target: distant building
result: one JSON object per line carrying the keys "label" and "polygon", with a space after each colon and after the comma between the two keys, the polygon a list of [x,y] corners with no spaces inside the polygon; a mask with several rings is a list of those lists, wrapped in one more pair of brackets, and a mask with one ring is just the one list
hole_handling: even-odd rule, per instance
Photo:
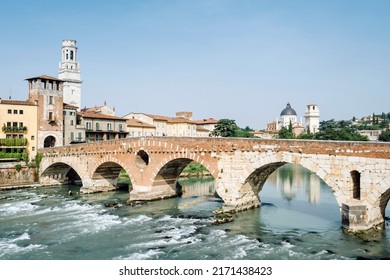
{"label": "distant building", "polygon": [[[144,129],[144,133],[155,136],[193,137],[207,137],[211,131],[210,128],[214,128],[215,124],[219,121],[211,118],[197,121],[192,120],[192,112],[177,112],[175,117],[171,117],[151,114],[139,113],[130,113],[124,116],[124,118],[136,120],[140,121],[143,125],[147,124],[150,126],[148,129]],[[133,133],[129,131],[131,137]],[[154,126],[154,132],[151,131]],[[134,134],[135,136],[137,136],[135,132]]]}
{"label": "distant building", "polygon": [[309,104],[306,109],[305,116],[305,125],[303,125],[302,121],[298,121],[298,116],[295,110],[291,107],[290,103],[287,103],[286,107],[282,110],[278,119],[267,124],[266,130],[258,134],[262,137],[269,137],[273,136],[277,134],[281,128],[289,128],[291,123],[292,129],[294,134],[297,135],[301,134],[307,131],[314,133],[318,132],[319,128],[319,119],[320,113],[317,105],[313,104]]}
{"label": "distant building", "polygon": [[362,135],[368,137],[369,141],[378,141],[379,136],[382,132],[382,130],[358,130],[357,132]]}
{"label": "distant building", "polygon": [[115,116],[115,108],[112,109],[107,106],[105,100],[104,105],[81,109],[82,112],[94,113],[98,114],[102,114],[106,115]]}
{"label": "distant building", "polygon": [[127,130],[129,138],[130,137],[152,136],[156,133],[156,127],[152,125],[137,119],[128,119],[126,120],[127,126]]}
{"label": "distant building", "polygon": [[218,122],[218,120],[213,118],[207,118],[209,119],[195,120],[195,122],[197,125],[198,136],[204,137],[208,136],[210,136],[210,133],[214,130],[216,125]]}
{"label": "distant building", "polygon": [[86,141],[85,136],[85,129],[84,127],[80,125],[80,120],[78,119],[77,112],[78,107],[64,103],[63,106],[63,128],[64,126],[63,135],[63,145],[67,145],[71,144],[82,143]]}
{"label": "distant building", "polygon": [[305,113],[305,117],[306,131],[310,132],[311,133],[317,133],[319,130],[319,125],[320,113],[317,105],[315,104],[308,104]]}
{"label": "distant building", "polygon": [[85,130],[85,141],[88,142],[126,138],[128,134],[127,130],[127,126],[126,119],[114,116],[93,113],[83,112],[77,112],[78,120],[78,124],[79,128]]}
{"label": "distant building", "polygon": [[296,111],[291,107],[290,103],[287,103],[287,105],[285,109],[283,109],[280,115],[278,127],[279,131],[282,127],[284,127],[288,128],[290,124],[294,125],[298,123],[298,117]]}
{"label": "distant building", "polygon": [[18,147],[11,147],[4,145],[0,146],[3,153],[9,152],[9,153],[21,151],[19,152],[28,152],[30,162],[36,156],[38,145],[38,128],[37,123],[38,105],[33,102],[28,101],[8,100],[4,100],[0,99],[0,124],[2,125],[2,129],[0,132],[0,139],[27,139],[27,143],[26,146]]}

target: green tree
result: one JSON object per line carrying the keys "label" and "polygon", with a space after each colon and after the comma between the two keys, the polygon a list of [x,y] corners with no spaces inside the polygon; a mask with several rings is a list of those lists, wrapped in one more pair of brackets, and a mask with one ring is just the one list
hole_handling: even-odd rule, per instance
{"label": "green tree", "polygon": [[234,137],[236,136],[236,132],[240,128],[236,125],[235,120],[227,119],[220,119],[216,125],[215,124],[215,128],[211,133],[212,136],[230,137]]}
{"label": "green tree", "polygon": [[387,131],[382,131],[378,138],[379,141],[388,142],[390,142],[390,130],[385,130]]}
{"label": "green tree", "polygon": [[295,137],[296,136],[285,127],[282,127],[279,131],[279,135],[278,135],[280,139],[294,139]]}
{"label": "green tree", "polygon": [[235,120],[227,119],[222,119],[218,121],[219,122],[215,125],[215,129],[211,132],[211,136],[230,137],[240,137],[249,138],[254,136],[250,133],[252,131],[251,130],[248,126],[244,129],[241,128],[236,125]]}

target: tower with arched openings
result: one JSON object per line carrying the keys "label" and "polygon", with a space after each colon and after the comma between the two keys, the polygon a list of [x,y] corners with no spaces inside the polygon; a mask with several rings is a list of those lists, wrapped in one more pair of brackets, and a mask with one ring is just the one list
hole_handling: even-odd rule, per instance
{"label": "tower with arched openings", "polygon": [[70,105],[80,108],[81,104],[81,86],[80,65],[77,60],[77,44],[76,40],[63,40],[62,45],[62,59],[59,66],[59,71],[58,78],[63,81],[63,102]]}

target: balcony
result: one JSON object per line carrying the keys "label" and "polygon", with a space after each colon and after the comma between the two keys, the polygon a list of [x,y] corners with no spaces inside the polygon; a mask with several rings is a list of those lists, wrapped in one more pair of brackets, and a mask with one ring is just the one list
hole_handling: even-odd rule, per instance
{"label": "balcony", "polygon": [[2,131],[5,133],[27,133],[27,127],[25,126],[20,127],[12,126],[5,126],[5,124],[2,128]]}

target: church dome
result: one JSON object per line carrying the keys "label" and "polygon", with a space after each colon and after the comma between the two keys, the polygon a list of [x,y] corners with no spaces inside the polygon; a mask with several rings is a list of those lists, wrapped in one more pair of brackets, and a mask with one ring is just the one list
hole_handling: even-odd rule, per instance
{"label": "church dome", "polygon": [[286,116],[290,115],[297,116],[297,115],[296,111],[292,108],[291,107],[290,103],[287,103],[287,105],[285,109],[284,108],[280,115],[281,116]]}

